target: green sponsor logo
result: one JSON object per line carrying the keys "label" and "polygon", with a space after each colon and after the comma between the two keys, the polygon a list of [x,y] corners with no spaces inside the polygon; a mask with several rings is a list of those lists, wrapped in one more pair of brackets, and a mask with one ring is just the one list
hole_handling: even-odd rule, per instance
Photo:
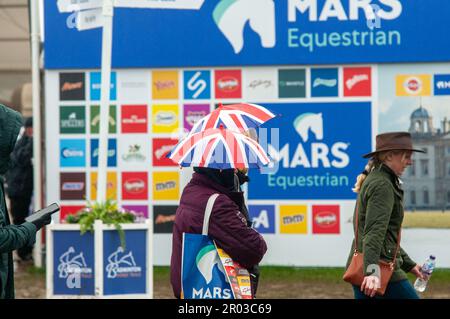
{"label": "green sponsor logo", "polygon": [[128,153],[122,155],[123,160],[127,162],[143,162],[146,160],[146,156],[142,153],[141,149],[141,145],[135,144],[131,145],[129,145],[128,152]]}
{"label": "green sponsor logo", "polygon": [[[97,134],[99,133],[100,113],[100,107],[97,105],[91,107],[90,126],[91,130],[91,134]],[[116,105],[111,105],[109,111],[109,133],[116,133],[117,129],[116,110]]]}
{"label": "green sponsor logo", "polygon": [[60,134],[82,134],[86,133],[86,123],[85,106],[60,106]]}
{"label": "green sponsor logo", "polygon": [[304,69],[294,69],[290,70],[279,70],[279,98],[302,98],[306,97],[306,75]]}

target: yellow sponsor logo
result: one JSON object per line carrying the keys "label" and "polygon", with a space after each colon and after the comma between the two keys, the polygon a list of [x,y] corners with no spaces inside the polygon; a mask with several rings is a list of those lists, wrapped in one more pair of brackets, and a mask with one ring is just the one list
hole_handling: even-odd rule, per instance
{"label": "yellow sponsor logo", "polygon": [[179,172],[153,172],[153,200],[179,200]]}
{"label": "yellow sponsor logo", "polygon": [[431,96],[431,75],[398,75],[396,78],[396,96]]}
{"label": "yellow sponsor logo", "polygon": [[[117,200],[117,188],[118,184],[117,179],[117,173],[115,172],[108,172],[107,175],[107,199],[113,200]],[[97,185],[98,173],[96,172],[92,172],[91,175],[91,200],[96,200],[97,198]]]}
{"label": "yellow sponsor logo", "polygon": [[178,105],[154,105],[152,108],[152,129],[153,133],[172,133],[179,128],[179,109]]}
{"label": "yellow sponsor logo", "polygon": [[281,205],[280,208],[280,222],[279,220],[280,228],[280,233],[285,234],[307,234],[308,227],[307,226],[308,221],[307,216],[307,205],[299,205],[285,206]]}
{"label": "yellow sponsor logo", "polygon": [[178,99],[178,71],[153,71],[152,74],[152,93],[153,99]]}

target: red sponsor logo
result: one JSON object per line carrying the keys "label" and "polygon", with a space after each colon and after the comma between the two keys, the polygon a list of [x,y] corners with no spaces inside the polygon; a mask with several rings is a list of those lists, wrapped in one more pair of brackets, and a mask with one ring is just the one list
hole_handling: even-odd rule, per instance
{"label": "red sponsor logo", "polygon": [[353,96],[358,97],[362,97],[371,96],[371,67],[363,67],[359,68],[357,67],[355,68],[344,68],[344,96],[350,97]]}
{"label": "red sponsor logo", "polygon": [[127,199],[134,200],[132,199],[140,200],[144,200],[148,199],[148,181],[146,172],[138,172],[134,173],[128,172],[130,173],[122,173],[122,197],[124,200]]}
{"label": "red sponsor logo", "polygon": [[147,128],[148,119],[147,114],[147,105],[122,105],[121,125],[122,133],[147,133],[148,129]]}
{"label": "red sponsor logo", "polygon": [[413,94],[416,93],[418,93],[422,88],[422,82],[417,78],[410,78],[406,81],[405,86],[405,90]]}
{"label": "red sponsor logo", "polygon": [[229,77],[224,77],[218,80],[217,85],[220,90],[227,92],[232,92],[238,89],[239,87],[239,80],[233,77],[231,77],[227,76]]}
{"label": "red sponsor logo", "polygon": [[175,146],[178,142],[178,140],[176,140],[168,138],[157,138],[153,139],[153,166],[172,166],[176,167],[178,165],[170,159],[165,156],[175,147]]}
{"label": "red sponsor logo", "polygon": [[230,266],[226,266],[225,269],[229,276],[234,277],[236,277],[237,273],[236,275],[236,271],[235,268]]}
{"label": "red sponsor logo", "polygon": [[313,205],[312,209],[313,211],[313,234],[340,234],[340,207],[337,205]]}
{"label": "red sponsor logo", "polygon": [[61,206],[60,215],[60,221],[61,223],[65,223],[66,218],[70,215],[74,215],[79,211],[85,207],[86,206]]}
{"label": "red sponsor logo", "polygon": [[216,98],[242,98],[242,78],[240,70],[219,70],[215,72],[215,87],[216,95],[215,93]]}
{"label": "red sponsor logo", "polygon": [[129,179],[124,183],[124,187],[127,192],[134,194],[138,194],[142,193],[145,189],[145,181],[141,179]]}

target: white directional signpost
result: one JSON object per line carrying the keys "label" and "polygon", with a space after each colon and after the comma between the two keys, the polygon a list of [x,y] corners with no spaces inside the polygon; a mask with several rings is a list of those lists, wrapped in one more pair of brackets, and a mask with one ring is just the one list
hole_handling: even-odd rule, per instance
{"label": "white directional signpost", "polygon": [[99,135],[99,149],[97,191],[97,201],[102,202],[106,200],[107,165],[108,116],[109,112],[112,47],[113,22],[114,7],[123,8],[144,8],[167,9],[199,10],[203,4],[205,0],[175,0],[171,1],[163,0],[57,0],[58,9],[61,13],[76,12],[76,23],[75,27],[80,31],[103,27],[102,42],[101,84],[101,93]]}
{"label": "white directional signpost", "polygon": [[100,0],[58,0],[57,4],[59,12],[63,13],[80,11],[90,9],[101,8],[104,1]]}
{"label": "white directional signpost", "polygon": [[169,1],[165,0],[115,0],[114,7],[142,8],[148,8],[171,9],[184,9],[199,10],[203,4],[204,0],[175,0]]}

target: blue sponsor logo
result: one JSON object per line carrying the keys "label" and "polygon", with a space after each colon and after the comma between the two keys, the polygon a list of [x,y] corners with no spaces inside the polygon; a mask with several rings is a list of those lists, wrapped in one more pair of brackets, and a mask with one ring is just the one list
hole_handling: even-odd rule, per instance
{"label": "blue sponsor logo", "polygon": [[[110,167],[116,167],[117,165],[117,143],[116,139],[109,139],[108,142],[108,158],[107,162],[108,162],[107,166]],[[91,167],[97,167],[98,165],[99,140],[97,139],[92,139],[91,142]]]}
{"label": "blue sponsor logo", "polygon": [[184,71],[184,99],[210,99],[211,95],[210,76],[210,71]]}
{"label": "blue sponsor logo", "polygon": [[338,68],[330,68],[328,69],[311,69],[311,97],[338,97]]}
{"label": "blue sponsor logo", "polygon": [[434,95],[450,95],[450,74],[437,74],[435,75],[434,76]]}
{"label": "blue sponsor logo", "polygon": [[[269,129],[267,134],[268,150],[274,163],[271,169],[262,171],[264,174],[250,170],[249,199],[354,199],[354,194],[351,189],[357,176],[367,162],[360,156],[371,149],[372,135],[371,102],[361,102],[331,103],[302,103],[270,104],[264,105],[277,114],[283,115],[268,122],[262,126]],[[264,145],[266,141],[262,140],[260,134],[260,141]]]}
{"label": "blue sponsor logo", "polygon": [[274,234],[275,232],[275,205],[249,205],[249,215],[252,222],[252,227],[256,230],[261,233]]}
{"label": "blue sponsor logo", "polygon": [[[91,72],[90,75],[90,99],[94,101],[100,101],[101,97],[101,73],[99,72]],[[117,92],[116,72],[111,72],[111,79],[110,96],[110,100],[112,101],[116,100]]]}
{"label": "blue sponsor logo", "polygon": [[65,139],[60,141],[60,167],[84,167],[86,164],[86,149],[85,140],[79,139]]}

